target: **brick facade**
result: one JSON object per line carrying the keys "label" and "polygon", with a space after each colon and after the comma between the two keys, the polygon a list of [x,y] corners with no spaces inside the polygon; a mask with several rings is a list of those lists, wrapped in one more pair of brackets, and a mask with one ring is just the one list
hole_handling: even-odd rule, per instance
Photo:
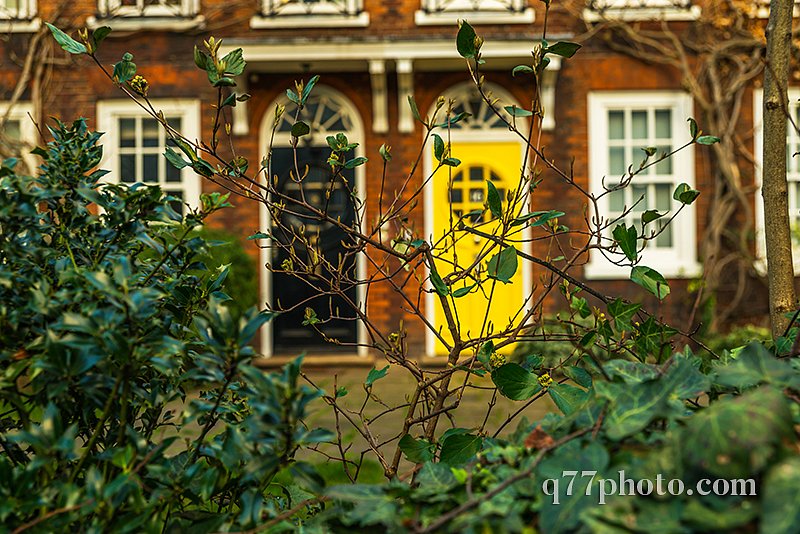
{"label": "brick facade", "polygon": [[[104,44],[100,56],[106,66],[116,62],[125,51],[132,52],[141,74],[151,81],[150,98],[199,98],[202,103],[202,130],[209,133],[215,92],[209,87],[205,75],[192,62],[192,48],[210,35],[223,38],[229,47],[244,47],[246,60],[251,49],[275,45],[314,46],[321,50],[346,44],[350,49],[382,45],[389,55],[375,58],[385,60],[389,131],[375,134],[369,58],[359,57],[346,65],[341,61],[317,59],[251,62],[243,77],[252,99],[247,103],[247,134],[233,136],[237,151],[253,162],[261,161],[263,147],[259,135],[262,119],[271,112],[271,105],[296,79],[320,73],[320,83],[344,93],[356,109],[365,128],[362,152],[372,160],[366,167],[367,214],[376,212],[381,167],[377,149],[384,143],[391,146],[394,159],[388,177],[389,186],[401,183],[418,152],[423,132],[417,123],[412,132],[400,131],[401,100],[398,67],[403,52],[391,53],[417,43],[450,48],[448,55],[426,58],[420,52],[412,62],[414,96],[423,114],[451,87],[467,80],[466,70],[454,55],[456,24],[417,25],[414,14],[422,8],[420,0],[364,0],[363,9],[369,16],[369,23],[362,27],[340,27],[251,29],[250,20],[259,14],[258,1],[202,0],[199,14],[204,18],[203,25],[181,31],[151,30],[145,17],[140,31],[115,31]],[[587,95],[594,91],[681,90],[679,74],[663,67],[647,64],[611,51],[598,40],[589,40],[577,56],[563,61],[555,79],[555,108],[546,112],[554,114],[556,129],[544,132],[542,143],[548,156],[566,168],[572,159],[575,179],[583,187],[588,187],[589,159],[587,116]],[[94,125],[97,101],[123,97],[86,57],[71,57],[56,49],[51,73],[43,95],[43,117],[52,115],[68,120],[83,115]],[[530,78],[511,76],[509,66],[526,62],[526,57],[503,56],[505,43],[529,42],[531,47],[541,38],[544,2],[530,1],[534,23],[481,25],[481,12],[466,16],[489,46],[495,46],[501,59],[487,62],[486,79],[510,92],[523,106],[531,100]],[[368,305],[371,318],[390,332],[404,320],[413,354],[424,352],[423,324],[402,311],[402,300],[385,284],[372,288]],[[568,213],[563,223],[576,228],[582,223],[583,202],[567,184],[549,175],[534,197],[538,209],[556,208]],[[57,17],[57,2],[39,1],[39,18],[47,21],[56,20],[61,27],[80,28],[99,12],[93,0],[76,0],[66,3]],[[6,100],[11,93],[32,34],[12,33],[1,46],[4,59],[0,79]],[[212,223],[244,237],[260,229],[259,204],[234,199],[235,209],[225,210]],[[586,28],[577,15],[579,2],[575,0],[559,3],[554,1],[548,28],[550,42],[582,33]],[[692,325],[679,324],[693,304],[693,295],[686,293],[687,280],[675,280],[672,285],[674,295],[661,304],[651,298],[644,298],[646,305],[667,319],[674,318],[682,329]],[[626,280],[593,282],[603,293],[642,300],[641,289]],[[710,189],[707,154],[697,149],[695,161],[696,186],[702,192]],[[703,238],[711,194],[703,194],[697,202],[696,240]],[[754,318],[765,311],[763,294],[756,281],[750,301]],[[752,128],[752,98],[742,108],[743,129]],[[545,308],[552,313],[563,306],[556,290]],[[424,226],[422,209],[416,211],[414,222],[421,230]],[[259,262],[259,250],[248,241],[248,252]],[[742,177],[744,183],[753,184],[752,173]],[[533,278],[538,282],[542,269],[534,269]],[[116,19],[98,22],[115,27]],[[214,185],[206,182],[203,190],[214,190]],[[29,89],[21,100],[32,98]],[[422,173],[415,177],[419,186]]]}

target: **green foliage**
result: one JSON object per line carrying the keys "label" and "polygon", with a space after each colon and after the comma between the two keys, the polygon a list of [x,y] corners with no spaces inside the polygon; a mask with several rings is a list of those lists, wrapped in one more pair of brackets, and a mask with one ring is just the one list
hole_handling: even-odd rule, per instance
{"label": "green foliage", "polygon": [[[277,373],[267,373],[250,365],[254,354],[248,343],[271,315],[250,309],[237,320],[221,302],[227,267],[210,271],[201,267],[208,244],[194,232],[210,214],[227,206],[225,195],[204,195],[201,207],[181,218],[158,188],[100,183],[105,171],[95,170],[101,158],[100,134],[89,132],[83,119],[69,125],[59,123],[50,130],[54,140],[37,153],[44,159],[39,177],[15,175],[12,161],[5,161],[0,172],[0,223],[4,244],[0,252],[0,501],[0,528],[10,531],[26,523],[46,532],[86,531],[145,532],[251,528],[288,506],[290,501],[272,484],[279,472],[291,472],[295,483],[287,491],[321,487],[321,478],[307,465],[294,460],[294,451],[332,438],[328,431],[309,429],[300,423],[308,406],[320,393],[299,384],[299,360]],[[99,215],[90,203],[103,208]]]}

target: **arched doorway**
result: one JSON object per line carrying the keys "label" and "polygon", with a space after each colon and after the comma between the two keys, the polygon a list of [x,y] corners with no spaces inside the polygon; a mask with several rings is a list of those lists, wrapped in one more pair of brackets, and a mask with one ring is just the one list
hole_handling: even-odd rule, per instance
{"label": "arched doorway", "polygon": [[[281,211],[280,221],[273,220],[268,210],[261,206],[261,227],[269,229],[271,238],[261,252],[262,264],[273,266],[261,278],[262,298],[270,308],[282,312],[267,325],[262,341],[262,354],[269,357],[275,354],[296,355],[301,352],[316,353],[365,353],[360,344],[364,334],[361,322],[353,320],[352,302],[363,309],[362,289],[355,285],[345,288],[345,295],[328,295],[297,277],[282,271],[281,266],[293,256],[306,263],[309,248],[295,239],[292,234],[301,231],[315,248],[315,252],[353,279],[361,279],[365,268],[363,257],[344,253],[348,246],[346,232],[332,222],[319,222],[308,210],[296,209]],[[317,85],[297,118],[310,126],[310,134],[301,137],[296,150],[291,146],[291,128],[295,121],[296,106],[282,96],[269,107],[262,121],[260,136],[262,149],[267,150],[272,139],[271,170],[276,190],[292,198],[304,198],[307,203],[327,210],[328,214],[350,226],[357,221],[356,210],[360,209],[349,191],[363,192],[363,167],[345,170],[333,181],[331,167],[327,162],[331,152],[326,140],[328,136],[345,135],[351,143],[359,143],[351,157],[362,155],[363,127],[357,110],[346,97],[334,89],[323,85]],[[307,308],[312,308],[320,322],[315,325],[322,333],[304,323]],[[272,137],[276,104],[284,105],[286,109]],[[330,279],[323,262],[319,262],[319,279]],[[297,181],[297,168],[304,177]],[[338,345],[324,338],[338,340]]]}
{"label": "arched doorway", "polygon": [[[490,245],[490,241],[460,229],[446,238],[451,227],[458,227],[459,221],[489,234],[499,224],[485,208],[488,180],[496,187],[505,208],[507,193],[518,187],[522,164],[527,146],[492,110],[470,82],[453,87],[444,94],[445,99],[455,101],[453,115],[465,112],[471,115],[450,127],[451,156],[461,161],[458,167],[440,167],[425,187],[426,231],[438,251],[437,270],[446,274],[458,269],[469,269],[480,254]],[[531,285],[531,270],[528,262],[522,262],[509,284],[495,283],[489,299],[482,285],[459,297],[455,304],[462,333],[474,338],[491,327],[495,332],[505,327],[513,315],[522,305]],[[429,321],[449,339],[440,301],[430,292],[426,299],[426,314]],[[522,106],[502,87],[486,84],[484,88],[499,100],[498,109],[511,105]],[[426,338],[426,353],[430,356],[442,355],[446,347],[429,331]],[[432,151],[425,154],[426,176],[432,174],[437,165]],[[527,122],[516,117],[515,122],[520,131],[527,131]],[[528,232],[521,229],[515,238],[526,240]],[[529,253],[530,245],[526,242],[518,247]],[[451,290],[469,287],[470,283],[466,281]],[[485,278],[486,260],[480,263]],[[438,130],[439,135],[446,138],[447,132]]]}

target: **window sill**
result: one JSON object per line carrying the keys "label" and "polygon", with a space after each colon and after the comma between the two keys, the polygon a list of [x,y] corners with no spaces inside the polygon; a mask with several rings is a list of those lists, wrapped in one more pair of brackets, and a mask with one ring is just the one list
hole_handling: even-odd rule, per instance
{"label": "window sill", "polygon": [[369,15],[365,11],[356,15],[278,15],[269,17],[261,16],[255,16],[250,19],[250,29],[256,29],[306,28],[320,28],[367,27],[369,24]]}
{"label": "window sill", "polygon": [[89,17],[86,22],[87,27],[92,29],[109,24],[113,24],[114,30],[123,31],[137,31],[148,30],[158,31],[162,30],[175,31],[184,31],[201,28],[205,27],[205,18],[200,15],[192,17],[180,17],[174,16],[170,17],[158,16],[117,17]]}
{"label": "window sill", "polygon": [[0,32],[5,33],[32,33],[38,31],[41,26],[41,19],[37,18],[29,20],[13,19],[8,19],[0,18]]}
{"label": "window sill", "polygon": [[451,25],[457,24],[460,19],[468,19],[471,25],[508,24],[529,24],[534,22],[535,18],[535,14],[533,8],[528,8],[523,11],[518,13],[512,13],[497,11],[448,11],[436,13],[432,13],[420,10],[415,11],[415,23],[419,26]]}
{"label": "window sill", "polygon": [[601,22],[605,20],[634,21],[662,20],[667,21],[693,21],[699,19],[702,9],[698,6],[693,6],[688,9],[678,9],[671,7],[631,8],[608,8],[602,11],[590,9],[584,9],[583,14],[584,20],[588,22]]}
{"label": "window sill", "polygon": [[[600,260],[587,263],[584,267],[584,275],[586,279],[593,280],[626,280],[630,278],[631,267],[615,266],[603,258]],[[694,278],[698,276],[702,273],[702,265],[695,261],[678,261],[670,262],[668,267],[663,267],[664,261],[656,261],[646,266],[653,268],[668,280],[673,279],[679,279]],[[640,261],[639,265],[645,265],[646,263]]]}

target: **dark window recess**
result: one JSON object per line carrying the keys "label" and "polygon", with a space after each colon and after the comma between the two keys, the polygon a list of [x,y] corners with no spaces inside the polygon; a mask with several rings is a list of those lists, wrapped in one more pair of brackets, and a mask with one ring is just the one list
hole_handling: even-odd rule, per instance
{"label": "dark window recess", "polygon": [[[279,315],[272,321],[274,353],[294,353],[301,350],[352,352],[354,347],[341,347],[328,342],[312,327],[303,325],[305,307],[311,307],[322,322],[314,325],[328,336],[344,343],[355,343],[357,339],[357,322],[352,320],[331,319],[332,314],[352,318],[355,314],[348,302],[357,302],[357,287],[345,287],[346,297],[326,295],[291,275],[280,272],[281,265],[288,257],[288,247],[293,247],[296,255],[304,262],[309,258],[305,246],[292,240],[279,226],[285,226],[296,230],[303,226],[307,237],[317,243],[317,251],[336,269],[341,261],[345,262],[343,270],[351,280],[356,278],[356,258],[352,255],[345,255],[347,235],[333,223],[320,221],[311,211],[286,202],[287,209],[281,214],[281,225],[274,224],[272,232],[277,242],[272,245],[272,266],[277,271],[272,274],[272,305],[279,309],[296,308]],[[331,170],[327,162],[330,151],[329,147],[299,147],[297,157],[301,172],[307,164],[309,171],[301,185],[290,179],[290,171],[294,169],[292,148],[275,148],[273,154],[273,169],[278,178],[277,188],[282,193],[296,199],[304,195],[307,202],[319,209],[327,208],[328,215],[348,226],[355,222],[355,207],[341,177],[337,177],[331,189]],[[317,273],[321,280],[314,283],[324,288],[337,275],[320,266]],[[343,174],[352,188],[355,183],[354,170],[345,170]],[[326,202],[326,192],[331,190],[330,198]]]}

